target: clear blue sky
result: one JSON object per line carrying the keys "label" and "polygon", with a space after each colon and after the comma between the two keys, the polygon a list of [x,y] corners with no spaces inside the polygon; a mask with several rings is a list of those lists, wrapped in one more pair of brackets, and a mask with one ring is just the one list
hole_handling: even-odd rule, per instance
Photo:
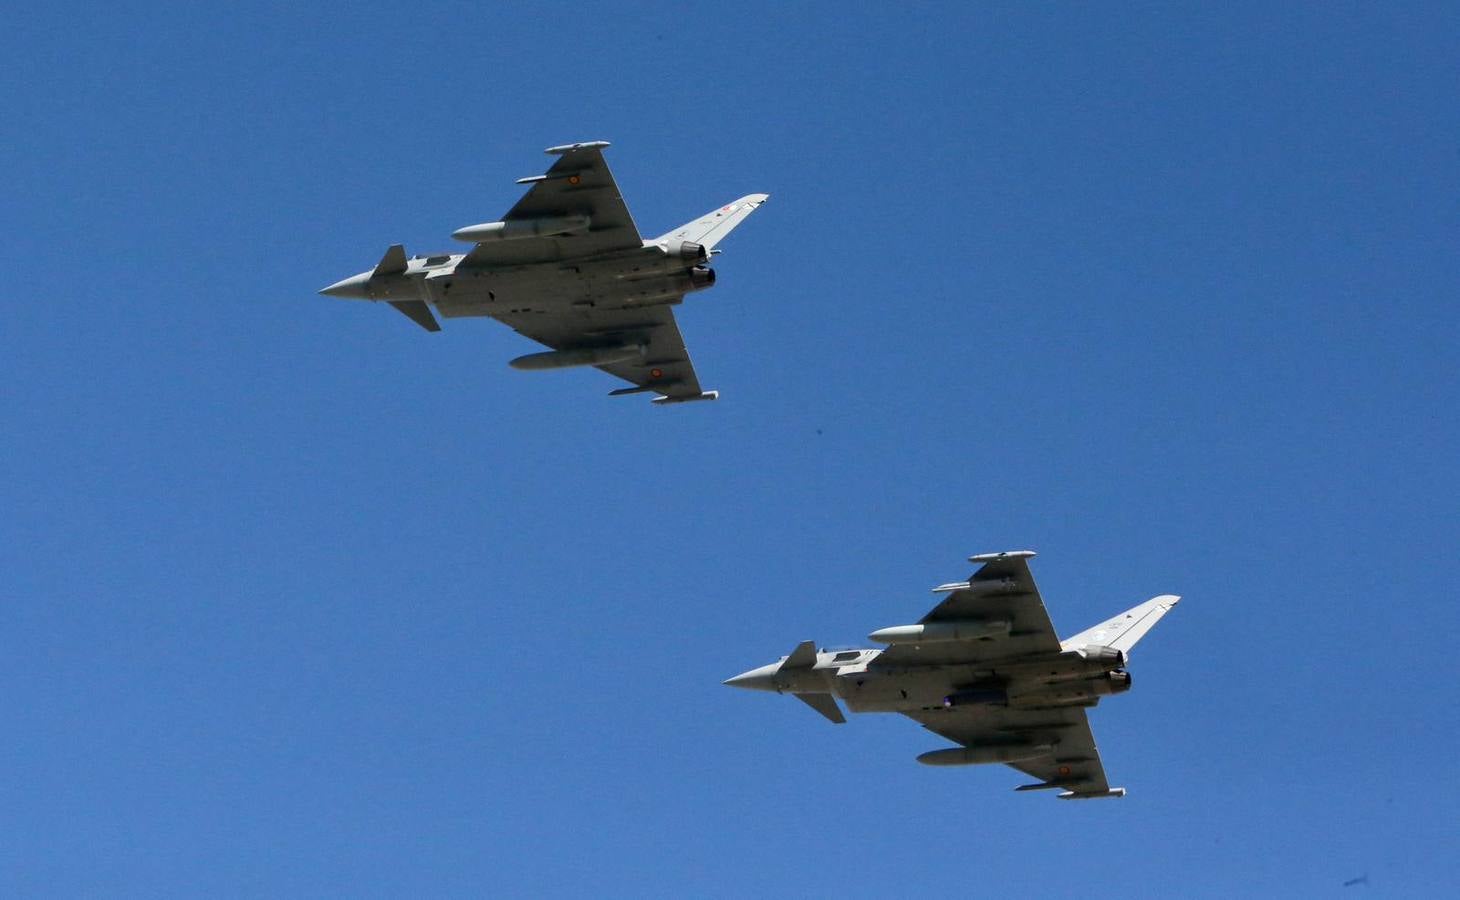
{"label": "clear blue sky", "polygon": [[[1453,3],[938,5],[542,4],[20,5],[8,11],[0,195],[6,273],[0,444],[0,892],[7,895],[726,896],[884,894],[1036,896],[1431,895],[1460,884],[1456,823],[1457,426],[1460,14]],[[596,372],[516,373],[505,362],[534,346],[492,320],[454,320],[431,336],[389,309],[317,296],[318,287],[373,265],[388,244],[443,251],[454,228],[500,216],[557,142],[602,139],[636,221],[652,235],[752,190],[773,198],[724,244],[719,285],[681,308],[680,323],[713,403],[657,409]],[[1120,802],[1072,804],[1010,791],[1023,777],[1005,768],[925,769],[912,758],[944,743],[901,717],[862,716],[835,728],[793,700],[722,688],[720,681],[811,638],[835,646],[919,617],[972,553],[1028,547],[1054,622],[1067,635],[1158,592],[1187,598],[1134,654],[1134,688],[1091,716]]]}

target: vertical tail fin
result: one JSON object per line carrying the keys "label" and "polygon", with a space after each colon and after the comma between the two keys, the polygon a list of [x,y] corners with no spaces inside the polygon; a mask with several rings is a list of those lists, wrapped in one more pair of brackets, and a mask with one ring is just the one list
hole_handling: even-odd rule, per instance
{"label": "vertical tail fin", "polygon": [[1107,646],[1127,654],[1163,616],[1176,606],[1181,597],[1173,595],[1160,595],[1117,615],[1104,622],[1065,640],[1061,644],[1062,650],[1076,650],[1091,645]]}
{"label": "vertical tail fin", "polygon": [[710,212],[667,233],[656,240],[686,241],[701,245],[708,251],[712,249],[746,218],[768,199],[769,194],[751,194]]}

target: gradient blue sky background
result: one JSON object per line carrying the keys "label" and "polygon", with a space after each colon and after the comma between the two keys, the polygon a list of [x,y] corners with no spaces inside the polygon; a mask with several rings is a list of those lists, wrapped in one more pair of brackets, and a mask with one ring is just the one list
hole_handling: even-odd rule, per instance
{"label": "gradient blue sky background", "polygon": [[[1460,11],[1452,3],[835,5],[351,3],[18,6],[8,10],[0,190],[5,288],[0,499],[0,891],[8,895],[899,895],[1429,895],[1460,884],[1456,823],[1457,328]],[[318,287],[373,265],[388,244],[443,251],[454,228],[500,216],[556,142],[602,139],[636,222],[650,236],[752,190],[773,196],[724,246],[718,288],[688,299],[679,320],[713,404],[658,409],[590,370],[525,375],[505,363],[534,346],[491,320],[456,320],[430,336],[387,308],[315,296]],[[1005,768],[927,769],[912,757],[944,743],[901,717],[862,716],[835,728],[790,699],[728,690],[719,681],[811,639],[859,644],[870,629],[917,620],[972,553],[1024,547],[1063,634],[1162,591],[1187,598],[1134,654],[1135,688],[1091,715],[1120,802],[1069,804],[1009,790],[1026,778]]]}

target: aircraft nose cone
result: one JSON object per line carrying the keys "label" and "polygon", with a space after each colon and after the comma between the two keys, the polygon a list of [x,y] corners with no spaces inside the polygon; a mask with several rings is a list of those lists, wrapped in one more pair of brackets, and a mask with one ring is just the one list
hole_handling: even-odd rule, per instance
{"label": "aircraft nose cone", "polygon": [[368,284],[371,278],[371,273],[365,272],[343,279],[320,290],[320,294],[337,297],[359,299],[370,299]]}
{"label": "aircraft nose cone", "polygon": [[753,669],[721,682],[726,685],[745,689],[775,691],[774,676],[780,664],[772,664]]}

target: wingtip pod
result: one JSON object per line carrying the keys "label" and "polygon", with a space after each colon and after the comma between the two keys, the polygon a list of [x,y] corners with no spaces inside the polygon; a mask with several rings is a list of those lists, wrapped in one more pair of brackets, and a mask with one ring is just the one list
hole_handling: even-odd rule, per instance
{"label": "wingtip pod", "polygon": [[1036,556],[1035,551],[1027,550],[1015,550],[998,552],[978,554],[969,557],[968,561],[974,563],[987,563],[1002,559],[1029,559]]}
{"label": "wingtip pod", "polygon": [[1078,800],[1112,798],[1123,798],[1126,794],[1126,789],[1121,787],[1100,791],[1064,791],[1057,795],[1058,799],[1067,800]]}
{"label": "wingtip pod", "polygon": [[651,402],[657,405],[663,405],[702,401],[718,400],[719,394],[717,390],[702,392],[696,395],[667,395],[654,398]]}
{"label": "wingtip pod", "polygon": [[545,148],[544,152],[549,155],[561,155],[580,150],[601,150],[611,146],[609,141],[596,141],[580,142],[554,146]]}

